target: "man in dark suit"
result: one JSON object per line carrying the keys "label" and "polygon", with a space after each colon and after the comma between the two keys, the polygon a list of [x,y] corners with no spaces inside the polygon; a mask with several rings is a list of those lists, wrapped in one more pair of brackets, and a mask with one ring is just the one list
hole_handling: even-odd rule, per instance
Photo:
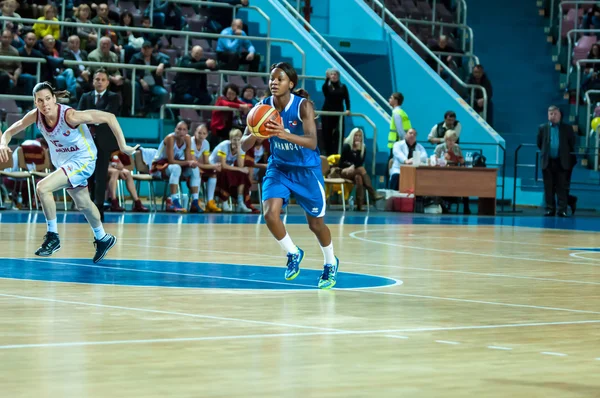
{"label": "man in dark suit", "polygon": [[[209,105],[212,99],[207,87],[207,74],[202,74],[186,73],[178,72],[175,78],[175,84],[171,87],[174,94],[174,103],[192,104],[201,105]],[[189,54],[182,57],[178,67],[191,68],[202,70],[207,69],[215,70],[217,67],[216,61],[212,59],[203,59],[203,50],[201,46],[194,46]]]}
{"label": "man in dark suit", "polygon": [[[104,222],[104,200],[107,183],[108,169],[111,153],[119,149],[116,139],[107,124],[89,126],[94,138],[95,143],[98,151],[94,176],[91,176],[94,180],[92,192],[96,204],[100,211],[102,221]],[[112,113],[117,116],[120,111],[120,98],[118,94],[108,91],[108,87],[110,83],[107,71],[103,69],[100,69],[95,72],[93,79],[94,90],[87,93],[83,94],[79,103],[79,110],[84,110],[95,109]]]}
{"label": "man in dark suit", "polygon": [[[543,175],[546,209],[545,216],[553,216],[557,213],[559,217],[567,217],[567,204],[571,205],[573,212],[575,208],[576,197],[569,198],[570,175],[576,162],[574,153],[575,147],[575,135],[572,126],[561,123],[562,113],[556,106],[550,106],[548,110],[548,122],[539,126],[537,138],[537,145],[541,152],[541,163]],[[558,198],[558,214],[557,212],[555,196]]]}
{"label": "man in dark suit", "polygon": [[[63,50],[62,57],[65,60],[82,62],[83,61],[88,61],[88,53],[84,50],[80,50],[80,39],[77,35],[73,35],[68,38],[68,48]],[[72,65],[68,67],[73,70],[77,83],[77,88],[78,96],[80,97],[82,93],[86,92],[92,89],[90,76],[90,72],[84,65],[81,64],[77,65]]]}

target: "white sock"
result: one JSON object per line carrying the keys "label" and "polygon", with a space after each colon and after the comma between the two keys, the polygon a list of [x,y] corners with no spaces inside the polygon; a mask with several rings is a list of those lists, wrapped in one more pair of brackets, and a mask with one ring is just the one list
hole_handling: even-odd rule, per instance
{"label": "white sock", "polygon": [[298,249],[296,245],[293,242],[291,238],[287,232],[285,236],[283,239],[278,241],[278,242],[282,249],[286,251],[288,253],[294,254],[298,253]]}
{"label": "white sock", "polygon": [[105,231],[104,230],[103,225],[100,225],[100,226],[96,228],[92,228],[94,235],[94,237],[98,240],[102,240],[106,235]]}
{"label": "white sock", "polygon": [[336,263],[335,255],[334,254],[333,243],[329,243],[331,244],[325,247],[321,247],[322,251],[323,251],[324,259],[325,264],[330,265],[335,265]]}
{"label": "white sock", "polygon": [[214,200],[214,195],[216,187],[217,179],[215,178],[209,178],[207,184],[207,193],[208,199],[209,201]]}
{"label": "white sock", "polygon": [[178,200],[179,200],[179,194],[177,193],[174,194],[173,195],[172,193],[171,198],[173,201]]}
{"label": "white sock", "polygon": [[197,193],[192,193],[192,200],[198,200],[199,196],[199,194]]}
{"label": "white sock", "polygon": [[239,194],[238,195],[237,200],[237,204],[240,205],[244,203],[244,199],[243,195]]}
{"label": "white sock", "polygon": [[52,219],[54,220],[47,220],[47,232],[58,233],[57,228],[57,219]]}

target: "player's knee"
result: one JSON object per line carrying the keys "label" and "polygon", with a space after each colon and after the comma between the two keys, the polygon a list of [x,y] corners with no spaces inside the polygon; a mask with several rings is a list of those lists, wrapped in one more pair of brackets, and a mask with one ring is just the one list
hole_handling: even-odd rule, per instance
{"label": "player's knee", "polygon": [[52,192],[46,182],[42,180],[37,183],[36,188],[38,196],[41,197],[50,194],[52,194]]}
{"label": "player's knee", "polygon": [[314,218],[309,220],[309,227],[311,231],[315,234],[319,234],[322,230],[324,226],[323,220],[320,218]]}
{"label": "player's knee", "polygon": [[280,221],[280,211],[276,210],[272,207],[266,207],[264,215],[265,221],[268,225]]}
{"label": "player's knee", "polygon": [[172,164],[168,166],[169,170],[170,170],[171,176],[181,176],[182,170],[181,166],[178,164]]}

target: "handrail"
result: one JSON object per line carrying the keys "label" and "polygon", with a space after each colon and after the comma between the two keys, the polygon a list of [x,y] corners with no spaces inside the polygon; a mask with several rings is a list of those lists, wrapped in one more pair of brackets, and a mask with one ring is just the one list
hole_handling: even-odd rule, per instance
{"label": "handrail", "polygon": [[[372,174],[375,175],[376,169],[376,160],[377,148],[376,144],[377,136],[377,128],[374,122],[367,116],[361,113],[350,113],[349,115],[345,112],[339,112],[319,111],[315,110],[315,115],[342,116],[341,120],[345,116],[354,116],[363,118],[373,129],[373,149],[372,170]],[[166,109],[174,108],[177,109],[186,109],[218,111],[226,111],[231,112],[238,111],[238,108],[233,108],[221,106],[205,105],[174,104],[165,104],[161,106],[160,114],[160,118],[164,119]]]}
{"label": "handrail", "polygon": [[[470,38],[469,50],[466,54],[474,54],[474,34],[472,28],[467,25],[451,23],[436,21],[420,20],[407,18],[396,18],[400,21],[404,23],[408,26],[411,24],[420,25],[428,25],[446,27],[455,28],[460,30],[467,31]],[[462,38],[463,42],[461,47],[464,52],[465,50],[465,39],[464,32]]]}
{"label": "handrail", "polygon": [[[576,29],[578,28],[570,30],[567,34],[568,50],[567,59],[567,73],[569,76],[569,70],[571,66],[571,62],[573,49],[573,43],[571,37],[571,33],[600,33],[600,30],[596,29]],[[560,55],[560,46],[559,49],[559,54],[557,55]]]}
{"label": "handrail", "polygon": [[349,71],[353,73],[355,78],[360,81],[360,83],[371,91],[370,95],[374,98],[376,98],[380,101],[383,108],[387,107],[388,111],[391,113],[392,108],[384,97],[353,67],[345,59],[341,54],[333,48],[327,40],[323,38],[315,28],[303,17],[294,9],[294,7],[285,0],[278,0],[279,4],[287,8],[290,13],[302,23],[304,27],[316,37],[321,43],[321,45],[326,47],[330,54],[335,55],[340,63]]}
{"label": "handrail", "polygon": [[[584,63],[594,63],[592,64],[600,63],[600,59],[594,59],[586,60],[588,59],[583,59],[576,62],[577,77],[576,98],[575,117],[577,118],[579,115],[580,91],[581,93],[581,64]],[[593,91],[600,92],[597,89]],[[568,85],[568,78],[567,80],[567,87]],[[590,98],[586,96],[586,98]]]}
{"label": "handrail", "polygon": [[[459,0],[457,8],[457,12],[458,16],[462,16],[462,24],[466,25],[467,23],[467,4],[466,0]],[[459,17],[459,22],[460,22],[460,18]]]}
{"label": "handrail", "polygon": [[[483,119],[487,121],[488,96],[487,91],[483,86],[465,83],[446,65],[423,43],[403,24],[390,12],[386,8],[385,12],[389,18],[401,27],[407,35],[411,37],[415,43],[422,47],[427,54],[441,67],[464,88],[471,89],[471,107],[473,107],[474,101],[473,91],[477,89],[482,91],[484,103],[483,108]],[[378,0],[374,0],[374,4],[377,4],[380,8],[382,5]]]}
{"label": "handrail", "polygon": [[33,103],[33,98],[31,95],[27,95],[7,94],[0,94],[0,99],[12,99],[18,101],[32,101]]}
{"label": "handrail", "polygon": [[[590,128],[591,124],[592,117],[591,116],[591,106],[592,108],[591,100],[589,96],[591,94],[600,94],[600,90],[587,90],[584,95],[587,105],[587,114],[585,131],[586,133],[586,147],[590,148],[589,147],[589,138],[588,129]],[[596,147],[598,147],[600,143],[598,135],[599,131],[595,131],[596,135]],[[596,169],[597,171],[597,167],[596,165]]]}
{"label": "handrail", "polygon": [[[14,61],[24,63],[37,63],[36,77],[39,82],[41,78],[41,70],[40,63],[37,58],[32,58],[17,56],[0,56],[0,59],[8,61]],[[44,62],[45,64],[45,59]]]}
{"label": "handrail", "polygon": [[[521,143],[515,150],[514,161],[514,170],[513,174],[514,178],[513,185],[513,199],[512,208],[515,213],[516,209],[517,183],[518,169],[519,166],[525,166],[530,167],[530,165],[518,165],[518,153],[522,147],[533,147],[537,148],[536,144],[525,143]],[[535,174],[537,175],[537,160],[535,166],[536,170]]]}
{"label": "handrail", "polygon": [[[123,26],[115,25],[86,24],[73,22],[55,21],[44,21],[44,24],[74,27],[83,27],[102,30],[116,30],[167,35],[173,35],[191,37],[215,39],[226,38],[239,39],[239,36],[233,35],[224,35],[199,32],[181,31],[161,29],[141,28],[132,28]],[[269,47],[271,42],[275,42],[291,44],[302,56],[302,73],[306,73],[306,53],[294,41],[287,39],[253,36],[245,36],[248,40],[261,41],[265,41]],[[34,24],[39,22],[35,19],[19,18],[0,16],[0,21],[8,21]]]}
{"label": "handrail", "polygon": [[[271,37],[271,20],[269,16],[260,8],[255,6],[251,6],[233,5],[225,3],[219,3],[210,1],[192,0],[166,0],[167,2],[189,4],[203,6],[207,6],[219,8],[232,8],[232,20],[235,19],[237,11],[239,8],[255,10],[264,18],[267,24],[267,37]],[[267,48],[267,52],[265,58],[266,65],[271,65],[271,47],[268,43]],[[186,50],[187,53],[187,47]]]}
{"label": "handrail", "polygon": [[[575,15],[576,21],[579,21],[579,4],[596,4],[598,1],[584,0],[563,0],[557,5],[560,11],[558,21],[558,38],[557,42],[558,48],[558,55],[560,55],[560,49],[562,46],[562,25],[563,17],[562,13],[564,4],[575,4]],[[554,9],[550,13],[550,28],[554,27]],[[552,0],[552,7],[554,7],[554,0]],[[574,25],[577,27],[577,23]]]}

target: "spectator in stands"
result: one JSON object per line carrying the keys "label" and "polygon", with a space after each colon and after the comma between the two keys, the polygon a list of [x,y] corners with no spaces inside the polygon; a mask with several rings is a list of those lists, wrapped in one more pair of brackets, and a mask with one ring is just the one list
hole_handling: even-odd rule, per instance
{"label": "spectator in stands", "polygon": [[[107,124],[101,124],[99,125],[88,125],[94,139],[94,142],[97,148],[96,165],[94,174],[90,179],[90,187],[93,199],[100,212],[102,220],[104,217],[104,209],[103,205],[106,188],[108,167],[110,158],[112,153],[118,150],[118,144],[113,134],[110,134],[110,129]],[[78,110],[99,110],[111,113],[118,116],[120,112],[121,101],[118,94],[112,92],[108,89],[109,85],[109,76],[106,70],[100,69],[95,72],[93,79],[93,84],[94,90],[83,94],[79,103]]]}
{"label": "spectator in stands", "polygon": [[125,180],[127,188],[134,202],[132,209],[133,212],[148,212],[149,210],[142,203],[137,192],[131,171],[124,166],[124,162],[120,158],[122,157],[131,163],[131,159],[128,155],[119,152],[114,155],[108,169],[108,192],[111,202],[110,211],[122,212],[126,209],[120,206],[116,195],[118,180]]}
{"label": "spectator in stands", "polygon": [[[151,111],[155,111],[168,102],[169,96],[168,91],[164,88],[163,79],[164,70],[170,65],[161,62],[157,55],[153,54],[153,45],[149,42],[144,42],[140,51],[132,57],[130,64],[158,66],[155,71],[143,70],[138,70],[136,73],[135,90],[136,88],[135,104],[135,108],[138,112],[148,108]],[[143,104],[145,94],[150,94],[151,99],[150,104]]]}
{"label": "spectator in stands", "polygon": [[[231,20],[232,13],[232,9],[226,7],[206,6],[208,13],[208,22],[207,27],[210,32],[215,33],[219,33],[228,25]],[[242,6],[249,6],[249,0],[215,0],[214,2],[232,5],[233,6],[241,5]]]}
{"label": "spectator in stands", "polygon": [[44,16],[37,19],[38,22],[33,25],[33,30],[36,35],[37,39],[42,39],[48,35],[50,35],[56,40],[60,40],[60,25],[51,24],[44,24],[43,21],[59,21],[56,17],[57,13],[57,9],[53,5],[49,4],[44,7]]}
{"label": "spectator in stands", "polygon": [[427,161],[427,153],[424,147],[416,142],[417,132],[414,128],[410,128],[406,133],[405,139],[394,143],[393,148],[393,159],[392,166],[390,170],[390,189],[395,190],[399,190],[399,178],[401,169],[401,165],[413,165],[414,152],[419,152],[419,159],[421,164],[425,164]]}
{"label": "spectator in stands", "polygon": [[[582,24],[582,29],[590,29],[593,24],[593,29],[600,29],[600,5],[595,3],[583,17]],[[593,32],[588,32],[584,35],[593,35]]]}
{"label": "spectator in stands", "polygon": [[[493,92],[491,83],[486,74],[482,65],[476,65],[473,70],[467,81],[467,84],[473,84],[482,86],[486,90],[488,102],[487,107],[487,122],[493,127],[493,105],[492,100]],[[484,102],[483,94],[481,90],[475,90],[474,106],[473,109],[479,113],[483,112]]]}
{"label": "spectator in stands", "polygon": [[[188,73],[178,72],[175,78],[175,82],[171,90],[174,95],[174,103],[192,104],[201,105],[207,105],[212,102],[212,98],[208,91],[206,74]],[[217,66],[216,61],[212,59],[204,59],[203,54],[203,50],[201,46],[194,46],[189,54],[182,57],[178,67],[202,70],[208,69],[216,70]]]}
{"label": "spectator in stands", "polygon": [[[22,94],[28,95],[33,92],[33,88],[37,82],[37,72],[38,64],[34,63],[24,62],[22,64],[22,72],[19,78],[19,85],[22,89]],[[24,36],[25,46],[18,50],[18,55],[23,58],[44,58],[41,52],[34,48],[37,42],[37,37],[33,32],[29,32]],[[28,108],[33,107],[29,101]],[[40,65],[41,71],[44,66]]]}
{"label": "spectator in stands", "polygon": [[[458,70],[462,65],[462,58],[460,55],[464,52],[458,49],[451,45],[449,43],[448,37],[445,35],[440,35],[438,42],[430,47],[430,50],[435,53],[437,52],[450,53],[455,53],[457,56],[442,54],[436,54],[445,65],[454,72]],[[443,68],[439,68],[440,76],[449,84],[451,84],[452,78]],[[437,65],[433,65],[433,69],[438,70]]]}
{"label": "spectator in stands", "polygon": [[[598,85],[593,81],[597,79],[597,74],[600,69],[600,63],[588,63],[584,65],[583,80],[581,86],[583,92],[584,92],[590,89],[592,85]],[[586,58],[590,60],[600,60],[600,45],[596,43],[591,48]]]}
{"label": "spectator in stands", "polygon": [[[118,43],[121,48],[125,51],[124,58],[124,63],[129,63],[132,57],[142,46],[145,39],[135,32],[129,30],[125,31],[120,30],[117,31]],[[119,25],[122,27],[128,27],[132,28],[136,26],[134,24],[133,15],[128,11],[121,12]]]}
{"label": "spectator in stands", "polygon": [[46,59],[47,72],[48,80],[54,80],[57,88],[60,90],[68,90],[71,95],[71,99],[74,100],[77,98],[77,82],[73,70],[65,67],[63,60],[56,46],[56,41],[52,35],[46,35],[42,41],[43,45],[42,53]]}
{"label": "spectator in stands", "polygon": [[[66,60],[82,62],[88,61],[88,53],[84,50],[80,50],[80,38],[76,35],[71,35],[68,40],[68,48],[64,50],[62,57]],[[85,92],[91,90],[90,71],[82,64],[74,66],[70,67],[73,71],[77,82],[77,88],[78,98]]]}
{"label": "spectator in stands", "polygon": [[[76,33],[79,37],[81,42],[81,46],[86,49],[92,48],[96,48],[98,39],[96,31],[94,29],[86,27],[77,27]],[[77,9],[75,13],[75,21],[79,23],[86,24],[93,24],[90,20],[91,12],[91,8],[86,4],[81,4]]]}
{"label": "spectator in stands", "polygon": [[249,180],[247,186],[245,186],[244,201],[245,206],[250,209],[252,213],[259,215],[260,211],[253,206],[251,199],[250,192],[251,187],[256,184],[260,184],[266,172],[267,162],[268,157],[264,157],[266,152],[264,144],[266,140],[261,139],[257,139],[254,146],[245,152],[244,161],[244,167],[248,168],[248,176]]}
{"label": "spectator in stands", "polygon": [[177,124],[174,132],[166,136],[160,145],[153,161],[151,171],[152,175],[158,178],[169,178],[170,197],[166,201],[167,212],[187,212],[181,205],[178,189],[181,177],[190,178],[190,182],[192,197],[192,201],[190,212],[195,213],[201,212],[198,200],[199,198],[200,172],[195,159],[191,152],[192,151],[191,138],[188,134],[188,126],[185,121],[181,121]]}
{"label": "spectator in stands", "polygon": [[[154,33],[142,33],[142,37],[143,37],[145,41],[149,41],[153,46],[157,45],[160,41],[161,37],[161,35]],[[147,16],[146,16],[142,18],[142,27],[147,29],[152,28],[151,22],[149,17]]]}
{"label": "spectator in stands", "polygon": [[217,173],[221,172],[221,163],[211,164],[209,159],[210,155],[210,147],[208,141],[207,142],[208,130],[206,124],[201,124],[197,126],[191,139],[191,150],[201,171],[202,181],[206,182],[206,193],[208,201],[205,208],[205,212],[221,213],[222,209],[217,206],[214,198],[217,181]]}
{"label": "spectator in stands", "polygon": [[457,136],[457,144],[461,133],[462,126],[458,120],[456,120],[456,115],[454,111],[447,111],[444,115],[444,120],[441,122],[433,126],[428,136],[428,141],[433,144],[439,144],[443,143],[445,138],[445,133],[449,130],[454,130]]}
{"label": "spectator in stands", "polygon": [[[18,81],[22,71],[21,68],[21,63],[17,61],[4,61],[0,60],[0,94],[6,94],[10,92],[12,88],[17,86]],[[3,29],[0,44],[0,56],[10,56],[19,57],[19,52],[11,45],[13,34],[9,29]]]}
{"label": "spectator in stands", "polygon": [[409,130],[412,126],[409,118],[405,111],[401,107],[404,101],[404,97],[400,92],[395,92],[390,97],[388,101],[389,105],[393,108],[388,137],[388,147],[390,150],[390,158],[392,155],[392,150],[394,143],[400,140],[403,140],[405,136],[405,132]]}
{"label": "spectator in stands", "polygon": [[[176,3],[165,0],[154,0],[153,17],[154,23],[154,27],[158,29],[164,29],[166,28],[176,30],[182,30],[182,28],[185,24],[185,20],[182,16],[182,11],[179,5]],[[147,7],[144,15],[149,17],[150,7]]]}
{"label": "spectator in stands", "polygon": [[[340,74],[338,70],[331,68],[326,71],[326,80],[322,87],[322,91],[325,98],[324,104],[322,110],[327,111],[344,112],[344,105],[345,103],[346,113],[350,114],[350,100],[348,90],[346,86],[340,82]],[[344,123],[342,118],[342,130],[339,132],[340,116],[328,116],[322,115],[322,138],[324,143],[326,155],[330,155],[339,153],[339,145],[344,136]]]}
{"label": "spectator in stands", "polygon": [[[2,3],[0,15],[7,17],[18,18],[22,18],[19,14],[15,12],[19,6],[16,0],[4,0]],[[23,25],[19,23],[9,22],[5,22],[4,28],[10,30],[13,35],[13,40],[23,41],[19,36],[22,31]]]}
{"label": "spectator in stands", "polygon": [[248,175],[249,171],[247,167],[244,167],[244,160],[245,154],[242,150],[240,144],[242,136],[241,130],[237,129],[232,129],[229,134],[229,140],[225,140],[219,143],[213,150],[209,159],[211,164],[221,164],[222,169],[217,178],[217,195],[221,198],[223,211],[228,212],[234,211],[232,207],[228,202],[229,198],[237,192],[237,212],[248,213],[253,212],[245,204],[246,199],[245,194],[246,190],[249,186],[250,182]]}
{"label": "spectator in stands", "polygon": [[[94,24],[105,25],[109,25],[107,26],[113,25],[116,21],[112,21],[109,17],[109,8],[107,2],[102,2],[98,4],[96,9],[97,15],[90,21]],[[110,29],[106,29],[101,31],[101,35],[104,36],[109,37],[113,43],[117,42],[116,32]]]}
{"label": "spectator in stands", "polygon": [[255,49],[250,40],[242,38],[247,34],[242,30],[243,24],[242,19],[234,19],[230,27],[226,28],[221,31],[221,35],[230,35],[241,36],[241,39],[219,38],[217,44],[217,58],[220,64],[220,69],[231,70],[238,70],[240,64],[248,64],[250,72],[258,72],[260,61],[260,55],[256,54]]}
{"label": "spectator in stands", "polygon": [[439,159],[444,159],[444,163],[448,165],[464,165],[464,158],[462,152],[460,148],[456,143],[458,139],[458,136],[454,130],[447,130],[444,137],[444,143],[437,145],[434,152],[437,161]]}
{"label": "spectator in stands", "polygon": [[[233,112],[229,111],[212,111],[211,124],[211,135],[208,139],[212,150],[222,141],[227,139],[228,135],[234,124]],[[215,106],[226,106],[237,109],[244,113],[247,113],[251,107],[247,104],[238,99],[239,93],[239,89],[237,85],[230,83],[225,86],[221,95],[216,101]]]}
{"label": "spectator in stands", "polygon": [[[117,67],[112,67],[107,65],[105,69],[109,75],[110,87],[109,86],[110,91],[120,93],[122,98],[122,105],[121,112],[123,116],[129,116],[131,107],[131,84],[130,80],[124,78]],[[110,51],[112,43],[109,37],[102,37],[100,40],[100,47],[89,53],[88,58],[89,61],[100,62],[107,64],[119,62],[119,57],[115,53]],[[92,66],[88,67],[91,74],[95,74],[99,67]]]}
{"label": "spectator in stands", "polygon": [[252,107],[258,103],[258,99],[256,97],[256,90],[254,86],[248,84],[248,85],[244,86],[242,90],[241,97],[240,96],[241,101],[245,103],[250,105]]}
{"label": "spectator in stands", "polygon": [[366,147],[364,141],[364,132],[359,128],[354,128],[344,142],[343,148],[339,162],[339,166],[341,169],[341,176],[346,179],[354,181],[356,188],[357,210],[361,211],[364,204],[365,188],[370,196],[373,201],[381,200],[383,196],[378,195],[373,187],[364,165]]}
{"label": "spectator in stands", "polygon": [[[553,216],[557,213],[559,217],[567,217],[567,206],[570,205],[574,213],[577,198],[569,195],[572,170],[576,163],[575,148],[576,137],[572,127],[562,122],[562,114],[559,108],[551,105],[548,109],[548,122],[538,126],[537,145],[540,150],[546,208],[545,216]],[[556,206],[556,198],[558,198],[558,214]]]}

